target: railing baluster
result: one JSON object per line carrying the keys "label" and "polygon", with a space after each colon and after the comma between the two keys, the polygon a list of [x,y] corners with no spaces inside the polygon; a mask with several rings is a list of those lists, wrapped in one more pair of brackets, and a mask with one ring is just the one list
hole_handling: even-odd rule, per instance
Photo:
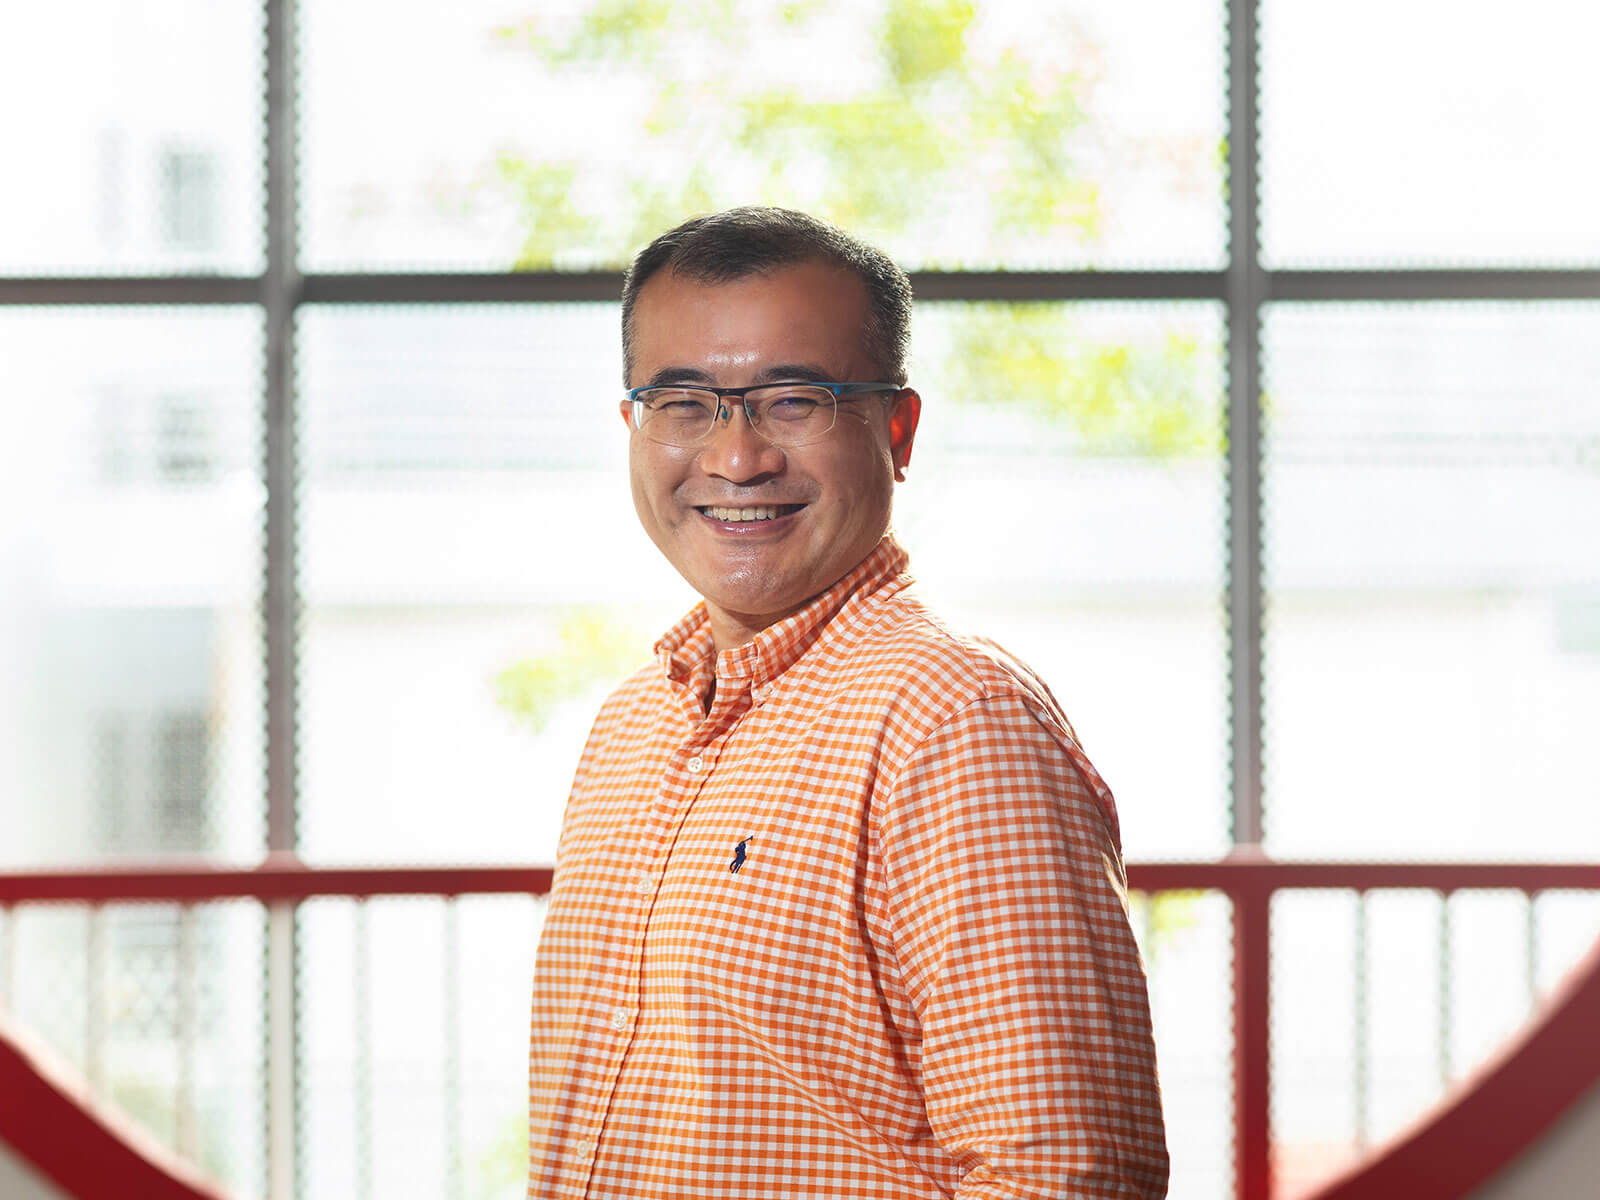
{"label": "railing baluster", "polygon": [[372,1006],[370,968],[370,943],[368,901],[366,897],[358,897],[355,902],[353,963],[355,1072],[354,1087],[356,1200],[372,1200],[372,1070],[371,1032]]}
{"label": "railing baluster", "polygon": [[103,928],[104,908],[99,904],[91,904],[87,914],[85,965],[84,1052],[84,1075],[90,1094],[98,1099],[104,1096],[103,1051],[104,1047],[106,971]]}
{"label": "railing baluster", "polygon": [[179,907],[175,993],[175,1018],[178,1064],[175,1101],[175,1147],[180,1154],[192,1160],[197,1156],[194,1080],[196,1037],[196,992],[198,985],[195,940],[195,905],[183,904]]}
{"label": "railing baluster", "polygon": [[1453,967],[1451,905],[1453,893],[1448,892],[1441,894],[1438,923],[1438,989],[1437,996],[1439,1015],[1437,1053],[1440,1088],[1448,1088],[1454,1077],[1451,1046],[1453,1030],[1453,1005],[1452,982]]}
{"label": "railing baluster", "polygon": [[271,1200],[292,1200],[300,1192],[297,1127],[298,1113],[296,1073],[297,1035],[297,975],[296,904],[292,901],[277,901],[267,906],[267,1005],[266,1024],[268,1195]]}
{"label": "railing baluster", "polygon": [[1234,980],[1234,1066],[1235,1194],[1238,1200],[1267,1200],[1272,1194],[1270,1107],[1270,888],[1240,886],[1233,895]]}
{"label": "railing baluster", "polygon": [[10,904],[0,904],[0,1015],[4,1015],[13,1005],[13,975],[15,932],[15,912]]}
{"label": "railing baluster", "polygon": [[1540,967],[1538,939],[1539,930],[1538,893],[1534,891],[1525,892],[1526,984],[1529,1011],[1536,1007],[1539,997],[1539,971]]}
{"label": "railing baluster", "polygon": [[459,938],[459,897],[445,897],[443,941],[443,1007],[445,1027],[445,1130],[447,1141],[446,1170],[446,1196],[453,1200],[460,1200],[463,1195],[463,1151],[461,1101],[462,1079],[462,1060],[461,1045],[462,1031]]}
{"label": "railing baluster", "polygon": [[1369,1142],[1370,1040],[1369,1018],[1370,1002],[1369,973],[1369,895],[1364,889],[1356,893],[1353,970],[1354,1004],[1353,1056],[1354,1060],[1354,1139],[1357,1148],[1365,1150]]}

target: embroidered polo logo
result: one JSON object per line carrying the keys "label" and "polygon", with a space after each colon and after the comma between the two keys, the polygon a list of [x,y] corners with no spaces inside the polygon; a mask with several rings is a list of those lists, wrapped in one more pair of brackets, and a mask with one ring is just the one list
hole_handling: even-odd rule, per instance
{"label": "embroidered polo logo", "polygon": [[731,873],[738,873],[747,860],[746,845],[754,841],[753,835],[739,842],[734,849],[734,856],[729,868]]}

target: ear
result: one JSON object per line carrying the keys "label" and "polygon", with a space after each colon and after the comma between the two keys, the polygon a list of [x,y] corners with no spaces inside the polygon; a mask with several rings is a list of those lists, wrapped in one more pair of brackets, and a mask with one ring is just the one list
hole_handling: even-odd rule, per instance
{"label": "ear", "polygon": [[905,469],[909,466],[914,439],[920,416],[921,400],[917,391],[907,387],[899,392],[889,414],[890,447],[894,468],[894,479],[903,482]]}

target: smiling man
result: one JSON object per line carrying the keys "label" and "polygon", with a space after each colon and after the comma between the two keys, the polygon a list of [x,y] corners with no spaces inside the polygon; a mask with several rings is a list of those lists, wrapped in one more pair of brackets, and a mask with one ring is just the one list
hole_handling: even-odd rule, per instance
{"label": "smiling man", "polygon": [[657,239],[636,258],[622,297],[632,493],[643,528],[703,600],[656,644],[656,659],[613,693],[596,721],[573,783],[535,976],[530,1072],[530,1197],[648,1198],[1161,1198],[1168,1168],[1144,977],[1129,927],[1114,803],[1044,683],[993,645],[953,634],[921,602],[889,528],[894,488],[907,471],[922,405],[906,376],[911,294],[905,275],[884,256],[802,213],[743,208],[691,221]]}

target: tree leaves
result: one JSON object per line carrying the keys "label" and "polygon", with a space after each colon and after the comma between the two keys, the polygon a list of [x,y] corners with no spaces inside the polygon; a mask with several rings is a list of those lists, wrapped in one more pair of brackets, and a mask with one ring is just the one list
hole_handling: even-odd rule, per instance
{"label": "tree leaves", "polygon": [[858,37],[839,37],[844,28],[860,30],[860,5],[827,0],[785,4],[740,0],[666,4],[656,0],[595,0],[573,20],[541,15],[495,31],[497,42],[533,57],[537,70],[570,80],[574,96],[646,98],[613,133],[627,151],[621,155],[542,156],[537,165],[502,155],[497,174],[514,191],[528,228],[516,265],[527,270],[557,266],[579,246],[587,259],[621,263],[648,237],[698,212],[754,201],[803,208],[892,250],[914,244],[936,262],[953,226],[961,231],[958,253],[998,262],[1028,250],[1030,240],[1071,230],[1091,241],[1099,228],[1099,189],[1074,177],[1070,142],[1086,121],[1082,95],[1092,83],[1061,65],[1061,46],[979,38],[973,0],[886,0],[874,23]]}
{"label": "tree leaves", "polygon": [[536,733],[542,732],[554,711],[563,703],[579,697],[599,683],[619,678],[624,672],[640,664],[644,639],[601,607],[574,609],[558,625],[556,646],[548,652],[521,660],[501,670],[493,680],[498,705]]}

